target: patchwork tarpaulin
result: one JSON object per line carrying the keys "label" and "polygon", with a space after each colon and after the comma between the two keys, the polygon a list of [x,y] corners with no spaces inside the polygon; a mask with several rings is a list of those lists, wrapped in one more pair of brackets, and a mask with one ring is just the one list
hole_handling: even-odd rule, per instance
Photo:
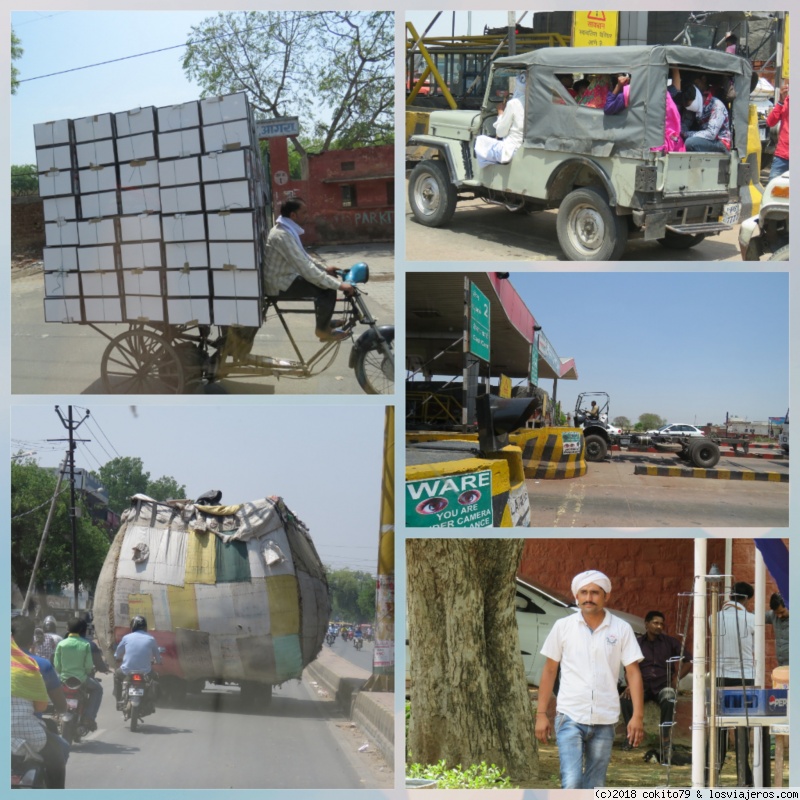
{"label": "patchwork tarpaulin", "polygon": [[123,519],[100,575],[95,600],[95,626],[101,647],[110,655],[136,613],[145,616],[158,644],[166,648],[161,672],[189,679],[248,681],[275,684],[300,676],[304,667],[320,652],[330,613],[330,602],[324,569],[305,525],[277,497],[233,506],[199,506],[183,501],[160,503],[138,494]]}

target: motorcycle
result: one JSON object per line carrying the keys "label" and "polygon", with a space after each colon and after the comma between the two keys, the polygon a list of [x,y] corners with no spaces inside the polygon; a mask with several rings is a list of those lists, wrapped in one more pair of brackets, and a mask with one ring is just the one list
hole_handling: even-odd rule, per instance
{"label": "motorcycle", "polygon": [[31,747],[25,739],[15,737],[11,738],[11,789],[42,789],[47,788],[45,774],[43,757]]}
{"label": "motorcycle", "polygon": [[361,637],[356,637],[358,638],[354,638],[353,644],[355,649],[357,650],[361,650],[363,646],[363,638]]}
{"label": "motorcycle", "polygon": [[69,744],[78,743],[90,732],[89,728],[82,724],[83,717],[89,698],[88,688],[85,682],[76,677],[65,677],[62,682],[62,688],[67,704],[67,710],[57,718],[58,732]]}
{"label": "motorcycle", "polygon": [[329,646],[333,646],[336,636],[332,633],[328,633],[326,636],[326,641]]}
{"label": "motorcycle", "polygon": [[158,679],[155,673],[134,672],[125,676],[122,688],[123,707],[122,709],[124,721],[130,720],[130,731],[136,732],[140,719],[156,711],[155,701],[158,694]]}

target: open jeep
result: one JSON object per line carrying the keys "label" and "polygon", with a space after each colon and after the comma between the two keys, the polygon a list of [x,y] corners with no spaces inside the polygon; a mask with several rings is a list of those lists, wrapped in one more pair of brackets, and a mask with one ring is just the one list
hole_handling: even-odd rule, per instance
{"label": "open jeep", "polygon": [[[515,212],[558,208],[557,231],[560,247],[568,259],[590,261],[616,260],[624,253],[628,239],[657,240],[667,247],[682,249],[697,245],[706,235],[721,233],[752,213],[750,165],[743,163],[747,144],[751,65],[743,58],[725,53],[677,45],[585,48],[546,48],[494,61],[481,111],[447,110],[431,112],[428,134],[412,136],[409,144],[425,146],[436,155],[417,164],[409,179],[409,200],[416,222],[433,227],[447,224],[455,212],[458,200],[478,197],[501,203]],[[667,85],[671,67],[706,74],[728,90],[733,143],[730,153],[663,152]],[[479,134],[493,135],[498,103],[513,92],[517,75],[526,73],[524,139],[509,163],[479,167],[473,147]],[[620,114],[608,115],[601,109],[579,105],[558,78],[564,75],[613,75],[630,74],[629,105]]]}

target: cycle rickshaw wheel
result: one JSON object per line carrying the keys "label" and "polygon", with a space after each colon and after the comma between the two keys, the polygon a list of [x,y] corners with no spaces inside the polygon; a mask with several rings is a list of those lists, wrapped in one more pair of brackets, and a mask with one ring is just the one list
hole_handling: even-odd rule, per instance
{"label": "cycle rickshaw wheel", "polygon": [[354,366],[354,370],[356,378],[363,391],[368,394],[391,394],[394,389],[394,365],[390,357],[379,348],[359,351]]}
{"label": "cycle rickshaw wheel", "polygon": [[185,386],[184,370],[177,350],[166,338],[157,332],[136,328],[127,331],[111,340],[103,355],[101,365],[101,376],[105,392],[112,394],[181,394]]}

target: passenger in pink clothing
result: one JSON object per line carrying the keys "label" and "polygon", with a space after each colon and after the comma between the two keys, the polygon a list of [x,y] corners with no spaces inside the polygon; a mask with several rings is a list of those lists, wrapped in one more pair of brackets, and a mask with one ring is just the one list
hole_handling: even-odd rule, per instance
{"label": "passenger in pink clothing", "polygon": [[773,159],[769,180],[789,170],[789,86],[788,81],[781,86],[779,99],[768,116],[766,122],[771,127],[780,124],[777,144]]}

